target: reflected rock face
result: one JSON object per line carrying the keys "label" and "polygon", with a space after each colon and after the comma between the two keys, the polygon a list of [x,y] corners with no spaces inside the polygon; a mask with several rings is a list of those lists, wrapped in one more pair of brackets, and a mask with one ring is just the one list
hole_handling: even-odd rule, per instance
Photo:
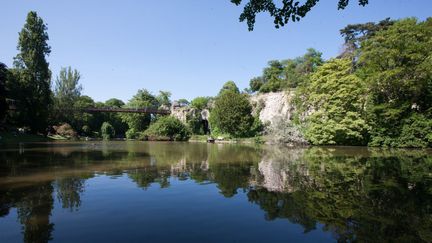
{"label": "reflected rock face", "polygon": [[296,189],[293,184],[295,179],[300,175],[307,177],[310,174],[306,166],[300,162],[301,155],[305,151],[302,149],[290,149],[288,154],[278,150],[272,151],[274,153],[270,153],[264,156],[258,165],[259,179],[255,181],[250,181],[254,186],[258,186],[267,189],[268,191],[283,192],[292,192]]}

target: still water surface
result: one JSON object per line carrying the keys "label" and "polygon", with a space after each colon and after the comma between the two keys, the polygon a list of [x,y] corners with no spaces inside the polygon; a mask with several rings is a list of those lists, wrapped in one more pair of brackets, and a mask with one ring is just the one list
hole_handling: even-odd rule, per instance
{"label": "still water surface", "polygon": [[22,144],[18,146],[0,147],[0,242],[246,242],[334,242],[338,241],[379,242],[432,242],[432,152],[425,150],[375,150],[363,148],[318,148],[294,149],[232,145],[180,143],[121,142],[98,142],[94,143],[54,143]]}

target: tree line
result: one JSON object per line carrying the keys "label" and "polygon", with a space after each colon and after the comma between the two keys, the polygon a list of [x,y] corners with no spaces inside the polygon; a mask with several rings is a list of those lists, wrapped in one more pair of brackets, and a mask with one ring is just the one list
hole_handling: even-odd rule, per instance
{"label": "tree line", "polygon": [[[345,41],[341,55],[324,61],[321,52],[309,48],[304,55],[293,59],[270,61],[260,76],[251,79],[249,87],[241,92],[233,81],[226,82],[216,97],[197,97],[189,102],[184,98],[172,103],[170,91],[161,91],[156,96],[144,88],[140,90],[126,103],[114,98],[101,102],[96,102],[90,97],[81,94],[82,88],[79,82],[82,74],[70,67],[62,68],[56,78],[51,90],[52,75],[46,57],[52,52],[48,42],[47,28],[42,19],[34,12],[30,12],[23,28],[19,34],[18,47],[19,52],[14,61],[13,67],[8,69],[4,64],[0,65],[1,88],[0,97],[1,118],[9,125],[16,127],[28,127],[32,133],[47,133],[53,124],[61,133],[105,138],[124,137],[133,139],[186,140],[193,134],[208,134],[199,111],[206,110],[210,113],[209,122],[212,136],[237,137],[253,137],[265,135],[287,142],[294,141],[316,145],[359,145],[405,147],[432,147],[432,58],[432,18],[422,21],[412,18],[397,20],[386,19],[377,23],[354,24],[346,26],[340,32]],[[293,93],[296,109],[292,121],[281,120],[271,126],[261,123],[249,99],[251,94],[286,91]],[[133,114],[64,112],[64,106],[79,109],[91,107],[137,108],[144,107],[170,107],[173,103],[177,106],[187,106],[188,110],[186,122],[180,122],[177,118],[146,114]],[[17,109],[8,113],[5,98],[15,100]]]}

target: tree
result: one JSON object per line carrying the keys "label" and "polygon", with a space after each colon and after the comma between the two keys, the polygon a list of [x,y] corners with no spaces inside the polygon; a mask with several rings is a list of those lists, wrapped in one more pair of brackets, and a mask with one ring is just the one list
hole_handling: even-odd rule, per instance
{"label": "tree", "polygon": [[325,61],[322,58],[322,53],[310,47],[303,56],[292,59],[282,60],[275,60],[268,62],[268,67],[263,69],[263,73],[261,77],[256,77],[250,80],[250,90],[263,93],[280,91],[289,88],[295,88],[300,85],[308,79],[309,75],[316,71],[318,67],[322,65]]}
{"label": "tree", "polygon": [[[94,114],[78,112],[74,112],[71,124],[78,132],[83,133],[87,135],[93,135],[90,133],[100,131],[100,126],[99,122],[97,122],[94,116]],[[86,108],[92,107],[96,106],[94,101],[91,97],[83,95],[83,96],[78,97],[73,106],[75,109],[80,110]]]}
{"label": "tree", "polygon": [[186,99],[182,98],[178,100],[177,101],[180,106],[186,106],[190,104],[190,102]]}
{"label": "tree", "polygon": [[79,72],[75,69],[73,70],[69,67],[67,68],[61,68],[59,75],[56,77],[54,94],[55,116],[57,121],[62,122],[72,123],[73,114],[69,112],[64,112],[62,109],[73,106],[77,100],[81,96],[82,87],[79,83],[81,76]]}
{"label": "tree", "polygon": [[104,140],[108,140],[114,137],[115,135],[115,130],[113,126],[108,122],[104,122],[101,127],[101,133],[102,137]]}
{"label": "tree", "polygon": [[349,24],[344,28],[340,30],[341,37],[344,37],[345,42],[344,45],[345,49],[343,54],[342,52],[342,56],[355,55],[355,53],[360,47],[360,43],[366,40],[374,35],[378,31],[386,29],[395,23],[395,21],[389,19],[391,18],[387,18],[377,23],[370,22],[362,24]]}
{"label": "tree", "polygon": [[[253,31],[257,13],[263,12],[268,12],[270,16],[274,18],[274,23],[276,28],[283,26],[290,21],[295,22],[306,16],[306,15],[320,0],[305,0],[303,4],[299,1],[292,1],[283,0],[280,7],[278,7],[280,1],[268,0],[249,0],[244,6],[243,12],[239,17],[240,22],[247,21],[249,31]],[[349,0],[338,0],[338,9],[345,9],[349,2]],[[358,0],[359,5],[363,6],[367,5],[369,0]],[[232,0],[230,1],[238,6],[245,1],[239,0]]]}
{"label": "tree", "polygon": [[263,78],[261,77],[255,77],[251,79],[249,84],[250,88],[251,91],[254,92],[259,91],[263,85],[264,83]]}
{"label": "tree", "polygon": [[210,99],[209,97],[197,97],[193,99],[190,104],[192,108],[198,109],[201,110],[207,108],[208,103]]}
{"label": "tree", "polygon": [[427,124],[426,120],[432,119],[432,63],[432,19],[430,18],[423,22],[419,22],[413,18],[398,21],[386,29],[377,32],[370,38],[362,42],[359,63],[360,68],[359,73],[366,81],[369,87],[368,116],[373,128],[371,145],[378,146],[400,146],[404,137],[411,141],[410,136],[414,136],[425,144],[430,144],[429,140],[432,136],[429,132],[418,132],[409,136],[405,131],[415,131],[410,128],[415,124]]}
{"label": "tree", "polygon": [[158,100],[160,106],[164,106],[169,107],[171,106],[171,102],[170,98],[171,96],[171,92],[167,91],[159,91],[159,95],[155,98]]}
{"label": "tree", "polygon": [[50,46],[46,43],[49,39],[47,32],[47,28],[42,19],[36,13],[32,11],[28,13],[25,25],[19,34],[18,48],[19,54],[15,57],[14,66],[17,70],[16,75],[17,75],[18,89],[12,90],[12,96],[17,99],[20,105],[19,110],[19,121],[20,125],[28,125],[33,132],[44,131],[47,125],[48,112],[52,102],[50,86],[51,73],[49,69],[49,65],[45,58],[50,52]]}
{"label": "tree", "polygon": [[81,95],[82,87],[79,83],[81,76],[79,72],[75,68],[73,71],[71,67],[66,68],[61,68],[59,75],[56,79],[55,84],[55,89],[54,93],[56,97],[59,101],[61,105],[69,105],[73,104],[80,95]]}
{"label": "tree", "polygon": [[260,88],[260,92],[266,93],[268,92],[272,92],[279,91],[282,89],[283,85],[283,78],[282,76],[284,67],[282,63],[277,60],[273,60],[268,62],[268,67],[264,68],[262,78],[264,83]]}
{"label": "tree", "polygon": [[252,109],[248,99],[245,94],[237,93],[233,91],[226,91],[219,95],[216,100],[215,104],[210,116],[211,121],[212,129],[217,128],[220,132],[229,134],[236,137],[244,137],[249,135],[251,127],[252,127],[254,120],[253,116],[251,115]]}
{"label": "tree", "polygon": [[[129,138],[135,138],[137,132],[142,132],[147,129],[151,121],[151,114],[138,114],[130,113],[128,114],[124,114],[121,116],[123,121],[128,124],[129,129],[126,135],[129,135]],[[153,108],[159,108],[159,102],[154,95],[145,89],[140,89],[126,105],[126,107],[131,108],[142,108],[146,107]]]}
{"label": "tree", "polygon": [[0,62],[0,125],[6,115],[7,109],[8,111],[8,106],[6,102],[6,79],[8,75],[8,70],[6,65]]}
{"label": "tree", "polygon": [[[104,119],[112,125],[117,135],[125,135],[125,134],[128,129],[128,125],[122,119],[121,115],[118,113],[106,113],[108,114],[103,114],[105,115]],[[107,107],[116,108],[120,108],[124,106],[125,104],[122,100],[114,98],[108,99],[110,100],[105,101],[104,106]]]}
{"label": "tree", "polygon": [[223,94],[225,91],[229,91],[237,93],[241,93],[240,92],[237,86],[234,81],[227,81],[223,86],[221,90],[219,91],[219,95]]}
{"label": "tree", "polygon": [[352,72],[351,60],[347,59],[331,59],[321,67],[310,78],[309,83],[300,89],[299,94],[302,98],[302,103],[303,109],[313,113],[307,118],[305,136],[314,145],[329,144],[352,145],[362,145],[366,144],[369,127],[364,118],[363,112],[365,104],[366,84]]}

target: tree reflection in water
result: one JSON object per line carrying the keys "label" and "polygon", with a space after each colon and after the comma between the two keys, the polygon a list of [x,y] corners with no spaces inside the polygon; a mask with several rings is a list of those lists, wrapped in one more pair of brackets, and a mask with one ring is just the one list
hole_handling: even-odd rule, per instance
{"label": "tree reflection in water", "polygon": [[215,183],[221,194],[229,199],[241,191],[246,193],[249,202],[256,204],[265,212],[265,219],[270,220],[282,218],[303,226],[305,234],[322,226],[324,230],[331,232],[338,241],[401,241],[405,242],[432,241],[432,156],[429,151],[413,150],[374,150],[362,148],[324,148],[290,149],[261,148],[233,145],[146,143],[113,144],[97,144],[89,148],[87,144],[66,145],[50,145],[43,149],[30,149],[22,153],[12,150],[0,151],[0,156],[5,162],[0,165],[0,218],[8,215],[11,208],[16,208],[23,231],[24,242],[46,242],[51,239],[55,225],[49,221],[56,196],[63,208],[76,212],[84,202],[80,201],[86,187],[86,180],[97,175],[126,176],[140,188],[147,189],[156,183],[162,188],[168,188],[172,179],[191,180],[198,184]]}

